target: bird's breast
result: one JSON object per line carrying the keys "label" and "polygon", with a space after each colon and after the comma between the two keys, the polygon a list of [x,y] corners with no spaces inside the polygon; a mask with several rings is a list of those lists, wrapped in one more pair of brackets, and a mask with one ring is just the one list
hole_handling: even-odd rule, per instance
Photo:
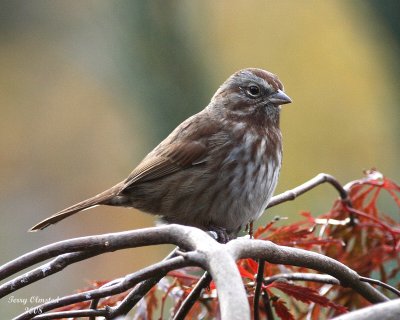
{"label": "bird's breast", "polygon": [[267,136],[261,136],[248,132],[238,141],[232,145],[227,155],[220,168],[216,188],[226,191],[220,193],[220,198],[218,203],[225,203],[225,208],[219,206],[217,210],[222,224],[222,219],[226,219],[226,223],[230,225],[234,224],[239,228],[247,223],[256,219],[261,215],[273,193],[277,184],[281,163],[281,148],[270,142]]}

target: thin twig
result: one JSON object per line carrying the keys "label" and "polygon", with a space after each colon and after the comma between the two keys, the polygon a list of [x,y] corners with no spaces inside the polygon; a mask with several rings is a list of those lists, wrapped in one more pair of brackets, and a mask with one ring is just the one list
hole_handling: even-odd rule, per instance
{"label": "thin twig", "polygon": [[200,279],[196,285],[190,293],[182,303],[180,307],[174,316],[173,320],[182,320],[184,319],[199,297],[201,293],[201,291],[209,285],[212,279],[209,273],[205,272]]}
{"label": "thin twig", "polygon": [[274,315],[272,309],[271,303],[270,302],[270,298],[267,290],[265,289],[264,288],[262,297],[265,310],[267,316],[267,320],[274,320]]}
{"label": "thin twig", "polygon": [[[111,309],[111,319],[119,316],[126,315],[151,289],[153,287],[166,275],[164,274],[160,274],[156,276],[148,279],[136,285],[136,286],[121,302],[118,306]],[[162,261],[169,260],[176,257],[179,250],[179,248],[176,248],[170,252]]]}
{"label": "thin twig", "polygon": [[383,282],[379,280],[373,279],[366,277],[359,276],[360,280],[366,282],[374,284],[382,287],[392,292],[398,296],[400,297],[400,291],[392,286]]}
{"label": "thin twig", "polygon": [[258,262],[258,268],[256,280],[256,285],[254,295],[254,308],[253,310],[254,320],[259,320],[259,303],[263,282],[264,274],[265,262],[263,259],[259,259]]}
{"label": "thin twig", "polygon": [[[100,300],[99,298],[96,298],[92,300],[90,305],[90,309],[95,310],[97,310],[98,304]],[[89,319],[90,320],[96,320],[96,315],[91,315]]]}
{"label": "thin twig", "polygon": [[[347,207],[352,208],[352,204],[349,197],[348,190],[343,187],[336,178],[328,174],[321,173],[304,183],[290,190],[284,192],[271,198],[271,199],[266,208],[270,208],[284,202],[295,200],[299,196],[316,187],[323,183],[328,183],[334,187],[337,191],[342,201]],[[354,215],[350,210],[349,219],[349,226],[355,226],[356,222]]]}
{"label": "thin twig", "polygon": [[291,281],[307,281],[323,283],[336,285],[340,285],[340,281],[337,279],[329,275],[312,273],[281,273],[283,274],[278,274],[273,276],[264,278],[264,284],[267,285],[275,281],[279,281],[279,280],[283,279]]}
{"label": "thin twig", "polygon": [[[101,288],[105,287],[109,287],[113,285],[121,282],[122,280],[123,282],[123,278],[118,278],[120,279],[115,279],[106,283],[101,286]],[[91,309],[97,309],[99,302],[101,298],[96,298],[92,300],[90,306]],[[96,320],[95,318],[97,317],[93,316],[88,320]],[[108,315],[110,312],[110,308],[107,308]]]}

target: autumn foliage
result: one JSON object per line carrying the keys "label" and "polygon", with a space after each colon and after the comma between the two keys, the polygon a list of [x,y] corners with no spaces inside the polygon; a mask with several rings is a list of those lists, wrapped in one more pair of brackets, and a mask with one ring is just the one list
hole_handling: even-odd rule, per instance
{"label": "autumn foliage", "polygon": [[[295,247],[317,252],[336,259],[357,272],[360,276],[377,279],[399,289],[400,258],[398,254],[400,243],[400,225],[394,218],[398,214],[400,206],[400,186],[376,171],[372,170],[366,173],[364,178],[351,182],[345,186],[349,196],[348,200],[335,199],[329,212],[321,214],[301,213],[303,217],[301,221],[283,226],[281,219],[276,218],[265,226],[257,229],[254,233],[254,238],[271,241],[280,245]],[[317,319],[326,318],[370,305],[367,301],[345,284],[333,284],[328,281],[306,280],[305,275],[316,275],[315,271],[290,265],[276,265],[264,262],[265,266],[260,298],[258,304],[260,319],[266,319],[268,314],[273,313],[276,318],[285,319]],[[200,268],[187,268],[171,272],[154,287],[139,303],[132,312],[135,319],[167,319],[174,315],[202,275]],[[218,300],[215,285],[211,282],[187,315],[187,319],[202,318],[211,319],[218,318]],[[244,259],[237,262],[248,296],[249,302],[253,310],[257,275],[260,263],[251,259]],[[127,293],[100,300],[98,307],[116,305]],[[89,307],[89,303],[84,302],[63,308],[63,310],[83,309]],[[380,288],[385,295],[391,298],[395,297],[394,292]],[[91,289],[101,286],[104,282],[93,282]],[[299,275],[295,282],[290,275]]]}

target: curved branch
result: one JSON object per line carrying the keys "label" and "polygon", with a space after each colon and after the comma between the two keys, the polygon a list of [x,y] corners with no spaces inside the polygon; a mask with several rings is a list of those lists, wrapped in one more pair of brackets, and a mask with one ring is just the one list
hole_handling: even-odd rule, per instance
{"label": "curved branch", "polygon": [[35,269],[30,271],[7,282],[0,286],[0,298],[1,298],[19,289],[46,277],[63,270],[63,269],[69,265],[92,257],[101,254],[97,251],[89,251],[87,252],[77,252],[64,254],[57,257],[51,261]]}
{"label": "curved branch", "polygon": [[[45,312],[60,307],[79,302],[86,301],[98,298],[102,298],[120,293],[128,290],[138,283],[146,279],[161,274],[166,274],[171,270],[172,270],[195,264],[191,261],[182,257],[177,257],[157,263],[149,267],[144,268],[123,278],[123,280],[113,285],[99,288],[75,294],[51,301],[34,308],[43,312]],[[28,311],[15,318],[15,320],[24,320],[32,318],[32,311]]]}
{"label": "curved branch", "polygon": [[348,205],[350,205],[350,201],[348,195],[348,193],[338,181],[332,175],[321,173],[304,183],[290,190],[284,192],[271,198],[271,199],[267,207],[268,208],[275,206],[284,202],[295,200],[299,196],[312,189],[324,183],[328,183],[334,187],[337,191],[341,199]]}
{"label": "curved branch", "polygon": [[[213,240],[216,245],[212,248],[211,252],[205,252],[206,248],[200,243],[198,250],[206,254],[207,264],[207,270],[210,274],[216,285],[218,293],[218,297],[220,304],[221,319],[240,320],[250,320],[250,309],[246,292],[243,285],[242,279],[236,264],[235,260],[226,249],[226,245],[217,243]],[[252,241],[249,238],[248,241]]]}
{"label": "curved branch", "polygon": [[[33,265],[54,257],[67,253],[82,251],[88,252],[93,251],[97,251],[100,253],[110,252],[122,249],[140,247],[159,244],[175,244],[186,250],[193,250],[196,246],[193,230],[183,226],[175,225],[168,225],[137,230],[82,237],[78,238],[61,241],[43,247],[23,255],[11,261],[0,267],[0,281],[13,274]],[[190,238],[186,234],[191,232],[193,234]],[[201,230],[196,229],[197,233]]]}
{"label": "curved branch", "polygon": [[182,303],[180,307],[174,316],[173,320],[183,320],[199,297],[201,293],[201,291],[209,285],[212,279],[211,278],[209,273],[205,272],[197,283],[196,285],[186,298]]}
{"label": "curved branch", "polygon": [[345,314],[334,318],[333,320],[361,320],[365,319],[372,320],[395,320],[400,319],[400,299],[396,299],[389,301],[374,305]]}
{"label": "curved branch", "polygon": [[400,291],[398,290],[394,287],[379,280],[366,277],[364,277],[360,276],[360,280],[364,282],[366,282],[380,286],[392,292],[398,296],[400,297]]}
{"label": "curved branch", "polygon": [[369,301],[373,303],[385,302],[389,299],[370,285],[361,281],[357,273],[343,264],[333,259],[323,255],[301,249],[276,245],[269,241],[255,240],[247,241],[244,239],[236,239],[229,242],[227,246],[232,255],[235,259],[252,258],[264,259],[270,263],[291,265],[295,266],[304,267],[319,271],[323,273],[329,274],[339,280],[342,286],[350,287],[356,291]]}
{"label": "curved branch", "polygon": [[[245,290],[243,286],[241,277],[234,260],[226,250],[224,245],[218,243],[203,231],[196,228],[173,224],[164,226],[124,232],[78,238],[59,242],[51,245],[46,246],[26,254],[8,263],[0,268],[0,275],[4,278],[34,264],[61,254],[86,250],[89,253],[96,254],[134,247],[168,243],[177,245],[182,249],[188,251],[197,250],[197,255],[191,255],[188,263],[189,252],[183,257],[179,257],[162,262],[168,265],[177,259],[183,259],[181,264],[177,263],[176,268],[187,265],[201,265],[205,270],[209,271],[216,284],[219,296],[221,317],[225,319],[249,319],[250,310]],[[122,292],[127,290],[125,280],[113,286],[98,289],[94,292],[73,295],[60,299],[56,302],[50,302],[39,307],[45,312],[60,306],[77,302],[91,300],[120,292],[124,288]],[[135,281],[128,277],[128,284],[135,284],[149,277],[149,269],[145,268],[135,274]],[[27,311],[15,319],[30,319],[34,316]],[[157,281],[157,274],[152,274],[153,280]]]}

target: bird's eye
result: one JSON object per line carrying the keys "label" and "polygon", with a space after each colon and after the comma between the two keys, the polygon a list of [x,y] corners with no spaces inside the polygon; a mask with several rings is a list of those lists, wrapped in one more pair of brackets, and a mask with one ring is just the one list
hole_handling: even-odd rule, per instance
{"label": "bird's eye", "polygon": [[256,98],[260,96],[260,92],[261,92],[260,88],[256,85],[251,85],[247,88],[246,93],[252,98]]}

